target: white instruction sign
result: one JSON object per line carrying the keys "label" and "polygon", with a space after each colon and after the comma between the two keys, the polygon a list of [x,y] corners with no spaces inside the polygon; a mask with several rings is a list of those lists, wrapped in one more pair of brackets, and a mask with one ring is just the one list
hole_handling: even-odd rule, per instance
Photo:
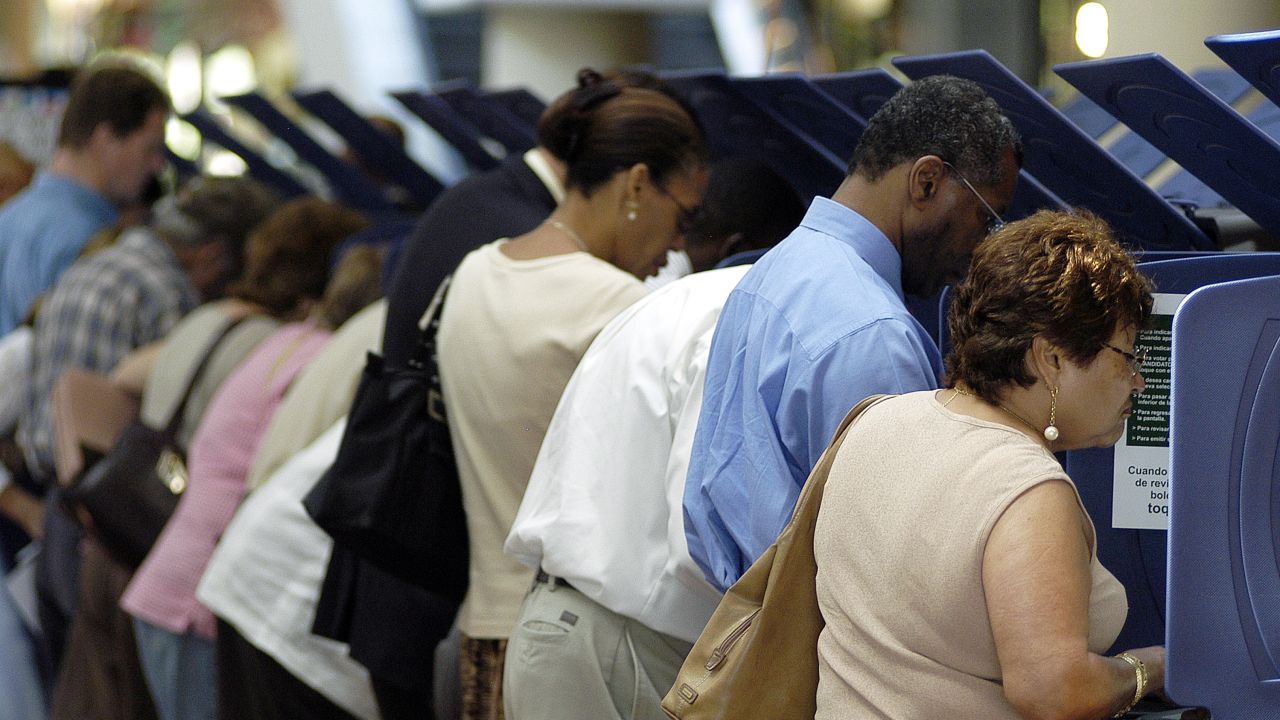
{"label": "white instruction sign", "polygon": [[1156,294],[1152,316],[1144,329],[1138,333],[1135,348],[1147,352],[1142,374],[1146,384],[1146,390],[1133,398],[1132,413],[1126,423],[1126,431],[1115,447],[1113,474],[1113,503],[1112,526],[1118,528],[1168,530],[1170,448],[1169,444],[1172,318],[1175,311],[1186,296],[1179,294]]}

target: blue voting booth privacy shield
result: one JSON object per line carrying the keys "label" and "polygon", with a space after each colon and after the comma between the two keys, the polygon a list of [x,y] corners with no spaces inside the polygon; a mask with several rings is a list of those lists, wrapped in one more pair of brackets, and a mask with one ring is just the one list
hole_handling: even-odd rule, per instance
{"label": "blue voting booth privacy shield", "polygon": [[852,157],[857,143],[866,125],[866,119],[850,110],[824,91],[810,79],[802,75],[789,73],[747,78],[730,77],[730,82],[737,90],[757,104],[769,108],[795,127],[801,130],[837,158],[847,163]]}
{"label": "blue voting booth privacy shield", "polygon": [[523,153],[537,144],[536,125],[532,126],[509,110],[507,105],[500,103],[481,93],[467,81],[454,81],[437,85],[432,88],[432,93],[439,97],[457,113],[488,137],[500,144],[509,155]]}
{"label": "blue voting booth privacy shield", "polygon": [[501,106],[536,134],[536,129],[543,113],[547,106],[542,100],[523,87],[491,91],[481,90],[482,95]]}
{"label": "blue voting booth privacy shield", "polygon": [[750,99],[735,87],[722,71],[678,71],[662,74],[663,79],[683,95],[694,109],[707,134],[713,160],[749,153],[783,176],[797,191],[806,203],[816,196],[830,196],[844,178],[847,159],[842,160],[773,110]]}
{"label": "blue voting booth privacy shield", "polygon": [[1211,36],[1204,41],[1206,46],[1274,103],[1280,104],[1280,29],[1268,31]]}
{"label": "blue voting booth privacy shield", "polygon": [[1171,511],[1169,537],[1166,689],[1179,703],[1207,706],[1216,720],[1247,720],[1276,717],[1280,706],[1280,504],[1280,466],[1280,295],[1280,276],[1210,285],[1189,295],[1175,316],[1173,328],[1173,381],[1171,439]]}
{"label": "blue voting booth privacy shield", "polygon": [[291,147],[303,161],[308,163],[323,175],[341,201],[361,211],[377,213],[392,213],[395,208],[374,183],[358,172],[353,172],[351,166],[330,153],[310,135],[298,126],[266,97],[256,91],[241,95],[234,95],[223,98],[227,103],[242,109],[268,130]]}
{"label": "blue voting booth privacy shield", "polygon": [[490,151],[485,145],[482,133],[459,115],[441,97],[419,90],[404,90],[390,93],[392,97],[436,132],[460,154],[465,162],[475,170],[480,171],[491,169],[500,164],[500,155]]}
{"label": "blue voting booth privacy shield", "polygon": [[[1112,528],[1113,449],[1079,449],[1066,453],[1066,470],[1078,487],[1083,501],[1096,527],[1098,560],[1125,586],[1130,607],[1127,621],[1112,649],[1116,651],[1165,643],[1167,532],[1160,530],[1120,529]],[[1201,256],[1139,263],[1139,267],[1161,293],[1186,294],[1208,284],[1280,274],[1280,253],[1223,254],[1214,253]],[[1179,702],[1190,702],[1178,697]]]}
{"label": "blue voting booth privacy shield", "polygon": [[305,93],[293,93],[294,100],[312,115],[321,120],[341,136],[346,143],[360,155],[368,166],[379,168],[384,175],[405,190],[419,208],[426,208],[445,186],[409,156],[401,144],[385,134],[330,90],[319,90]]}
{"label": "blue voting booth privacy shield", "polygon": [[1135,56],[1058,65],[1055,71],[1217,192],[1274,236],[1280,232],[1280,184],[1276,170],[1280,165],[1280,145],[1160,55],[1148,54]]}
{"label": "blue voting booth privacy shield", "polygon": [[181,117],[197,129],[204,139],[240,157],[246,164],[249,175],[256,180],[269,186],[283,198],[289,199],[308,194],[309,190],[290,174],[278,168],[242,142],[221,125],[217,119],[206,110],[198,109]]}

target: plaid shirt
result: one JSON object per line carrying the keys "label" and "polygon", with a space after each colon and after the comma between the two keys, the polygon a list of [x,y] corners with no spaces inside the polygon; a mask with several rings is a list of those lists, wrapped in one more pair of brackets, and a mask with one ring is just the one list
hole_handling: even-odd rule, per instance
{"label": "plaid shirt", "polygon": [[24,449],[30,470],[38,477],[50,477],[53,472],[54,445],[51,397],[54,384],[65,368],[77,367],[108,374],[128,352],[164,337],[172,327],[198,303],[198,293],[171,249],[148,229],[137,228],[127,231],[114,246],[80,260],[70,267],[49,293],[36,321],[33,361],[33,380],[26,412],[19,422],[18,439]]}

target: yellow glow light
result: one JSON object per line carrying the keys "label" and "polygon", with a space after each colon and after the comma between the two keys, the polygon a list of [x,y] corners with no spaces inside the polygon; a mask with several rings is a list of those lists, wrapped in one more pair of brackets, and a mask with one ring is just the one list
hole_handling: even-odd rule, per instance
{"label": "yellow glow light", "polygon": [[202,63],[200,49],[192,43],[184,42],[175,46],[167,58],[166,79],[169,92],[175,111],[181,114],[190,113],[199,107],[202,96]]}
{"label": "yellow glow light", "polygon": [[1077,46],[1084,55],[1091,58],[1098,58],[1103,56],[1107,49],[1109,41],[1109,20],[1106,8],[1100,2],[1087,2],[1078,9],[1076,16],[1076,32],[1075,37]]}
{"label": "yellow glow light", "polygon": [[205,68],[208,93],[216,98],[246,93],[257,87],[257,79],[255,62],[250,52],[242,46],[228,45],[211,54],[207,59]]}
{"label": "yellow glow light", "polygon": [[242,176],[247,170],[247,165],[239,156],[224,150],[211,152],[206,163],[206,170],[211,176],[230,177]]}
{"label": "yellow glow light", "polygon": [[198,130],[190,124],[175,117],[171,117],[166,123],[166,142],[169,148],[177,155],[193,162],[199,157],[201,146],[201,136]]}

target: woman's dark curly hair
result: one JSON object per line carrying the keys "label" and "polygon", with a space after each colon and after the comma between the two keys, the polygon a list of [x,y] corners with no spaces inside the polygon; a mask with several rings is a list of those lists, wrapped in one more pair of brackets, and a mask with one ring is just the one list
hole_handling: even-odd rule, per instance
{"label": "woman's dark curly hair", "polygon": [[1152,284],[1138,271],[1134,259],[1116,241],[1108,224],[1086,211],[1063,212],[1042,210],[1027,218],[1010,223],[984,240],[975,250],[968,278],[956,288],[948,316],[953,347],[945,362],[951,384],[962,382],[987,401],[997,403],[1002,389],[1010,382],[1026,387],[1036,382],[1025,360],[1034,336],[1041,335],[1063,350],[1072,363],[1089,364],[1118,327],[1141,327],[1152,312]]}

